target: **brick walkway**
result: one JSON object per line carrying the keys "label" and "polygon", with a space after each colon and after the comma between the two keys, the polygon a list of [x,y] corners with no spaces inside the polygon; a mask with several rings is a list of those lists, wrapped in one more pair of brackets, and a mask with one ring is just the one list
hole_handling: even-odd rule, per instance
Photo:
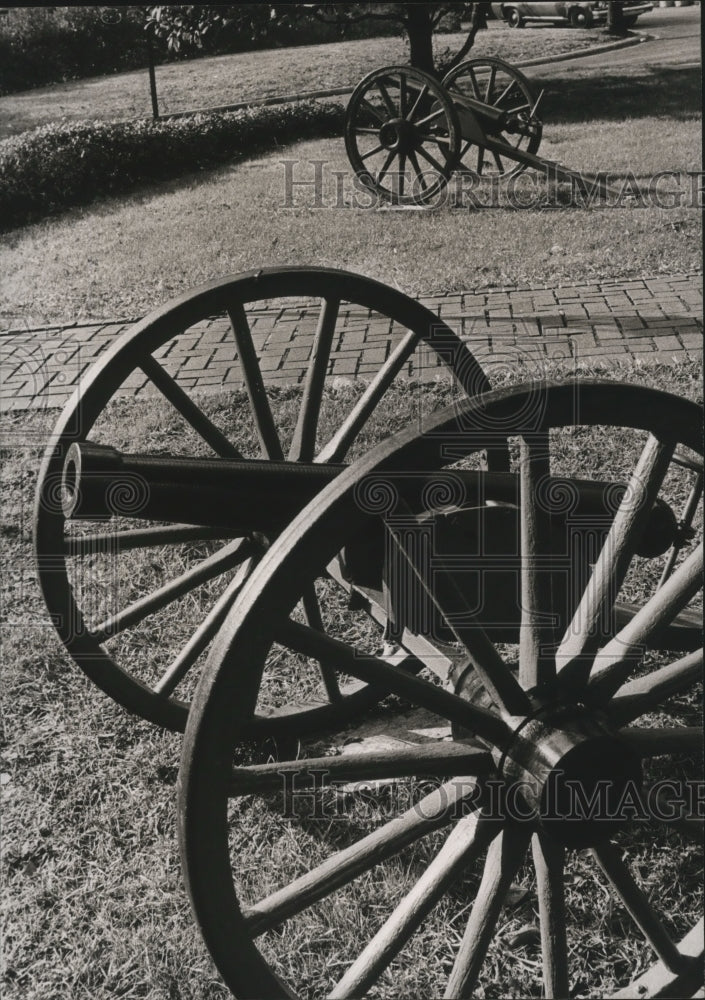
{"label": "brick walkway", "polygon": [[[520,287],[448,294],[420,299],[466,340],[486,370],[498,365],[522,365],[531,375],[551,361],[571,368],[583,363],[615,366],[638,359],[642,363],[667,362],[702,357],[702,275],[684,274],[662,277],[564,286],[556,289]],[[84,324],[0,333],[0,362],[2,369],[0,409],[16,411],[31,408],[60,406],[77,386],[88,368],[131,323],[125,321]],[[173,348],[162,351],[163,364],[184,387],[208,393],[241,382],[228,324],[217,320],[198,324]],[[307,368],[312,341],[310,329],[303,333],[305,308],[261,310],[252,314],[253,335],[266,382],[280,384],[301,382]],[[402,331],[358,318],[348,322],[331,356],[329,373],[344,377],[371,377],[388,355]],[[145,388],[146,378],[136,374],[125,385],[124,392],[139,395]],[[438,370],[434,360],[425,371],[408,371],[409,375],[436,377]]]}

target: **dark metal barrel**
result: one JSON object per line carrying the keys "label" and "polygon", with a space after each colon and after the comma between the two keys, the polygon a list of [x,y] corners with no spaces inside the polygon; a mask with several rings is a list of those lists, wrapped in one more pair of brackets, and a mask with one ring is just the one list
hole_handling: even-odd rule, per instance
{"label": "dark metal barrel", "polygon": [[231,528],[243,532],[278,532],[343,469],[342,465],[181,457],[177,456],[125,455],[113,448],[87,442],[71,444],[64,466],[62,482],[62,504],[64,515],[74,519],[102,520],[115,515],[152,520]]}
{"label": "dark metal barrel", "polygon": [[[62,507],[66,518],[98,520],[118,516],[234,529],[243,532],[277,533],[346,467],[340,464],[124,454],[111,447],[84,442],[71,444],[65,460],[62,481]],[[452,469],[389,473],[385,478],[394,496],[417,514],[435,514],[454,500],[457,508],[467,510],[490,503],[519,504],[519,478],[513,473]],[[599,521],[606,531],[625,490],[623,484],[552,477],[545,485],[545,501],[557,521],[576,523]],[[636,553],[651,558],[666,551],[677,537],[678,523],[671,508],[659,500],[653,507],[644,533]],[[447,491],[449,475],[460,489]],[[370,482],[372,491],[378,483]]]}

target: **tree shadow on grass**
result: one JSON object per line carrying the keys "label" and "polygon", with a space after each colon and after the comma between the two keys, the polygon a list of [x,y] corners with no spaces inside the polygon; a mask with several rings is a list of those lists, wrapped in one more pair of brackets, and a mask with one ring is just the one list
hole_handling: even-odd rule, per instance
{"label": "tree shadow on grass", "polygon": [[599,77],[567,77],[559,79],[533,79],[532,83],[537,91],[545,86],[545,93],[540,106],[540,115],[544,121],[554,124],[598,120],[620,120],[626,118],[665,116],[678,120],[685,120],[701,114],[702,98],[700,69],[695,68],[658,68],[647,74],[633,75],[611,75]]}

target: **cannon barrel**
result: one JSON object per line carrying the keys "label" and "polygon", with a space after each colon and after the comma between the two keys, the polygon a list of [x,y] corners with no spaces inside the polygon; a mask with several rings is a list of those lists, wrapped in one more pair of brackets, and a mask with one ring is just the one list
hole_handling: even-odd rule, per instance
{"label": "cannon barrel", "polygon": [[266,460],[241,460],[125,454],[111,447],[83,442],[72,444],[65,459],[62,478],[62,508],[66,518],[98,520],[117,515],[145,519],[235,529],[246,534],[251,532],[276,533],[345,467],[341,465],[278,462]]}
{"label": "cannon barrel", "polygon": [[[337,464],[125,454],[111,447],[85,442],[72,444],[65,460],[62,479],[62,508],[66,518],[96,520],[114,515],[232,529],[248,534],[255,531],[271,535],[277,533],[347,466]],[[455,469],[392,473],[384,478],[415,512],[442,507],[445,503],[469,509],[489,503],[519,504],[519,479],[514,473]],[[558,521],[599,521],[606,528],[626,487],[619,483],[551,477],[543,492]],[[677,536],[678,523],[669,505],[656,501],[636,554],[652,558],[666,551]],[[449,479],[454,481],[458,489],[443,497]]]}

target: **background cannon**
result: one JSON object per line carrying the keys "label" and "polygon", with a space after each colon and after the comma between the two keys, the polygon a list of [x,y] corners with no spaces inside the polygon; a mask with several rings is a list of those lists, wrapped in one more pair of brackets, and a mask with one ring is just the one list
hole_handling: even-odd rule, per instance
{"label": "background cannon", "polygon": [[389,66],[374,71],[361,80],[351,96],[346,113],[345,144],[351,164],[360,181],[383,198],[400,205],[432,203],[455,171],[471,172],[474,176],[505,180],[532,166],[552,179],[586,183],[603,195],[611,190],[603,178],[586,175],[537,155],[544,129],[538,113],[540,98],[524,74],[499,58],[487,57],[465,61],[449,72],[440,83],[430,75],[407,66]]}

